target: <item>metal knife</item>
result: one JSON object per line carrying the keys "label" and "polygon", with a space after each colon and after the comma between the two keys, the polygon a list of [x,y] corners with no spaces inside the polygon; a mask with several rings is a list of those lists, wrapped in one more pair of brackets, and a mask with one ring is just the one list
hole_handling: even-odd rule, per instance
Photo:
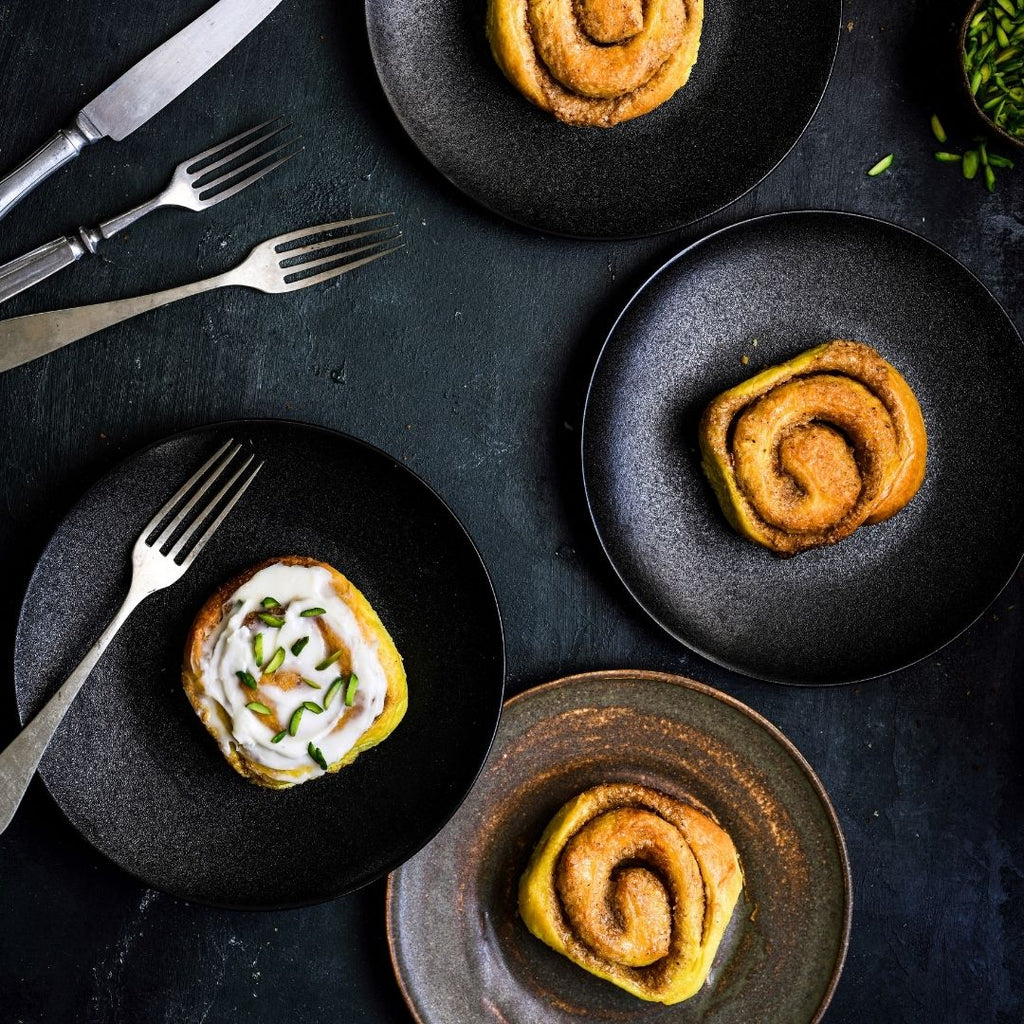
{"label": "metal knife", "polygon": [[0,219],[42,181],[76,157],[85,147],[107,137],[119,142],[159,112],[216,64],[272,12],[283,0],[220,0],[213,7],[129,70],[81,111],[70,126],[61,131],[14,171],[0,181]]}

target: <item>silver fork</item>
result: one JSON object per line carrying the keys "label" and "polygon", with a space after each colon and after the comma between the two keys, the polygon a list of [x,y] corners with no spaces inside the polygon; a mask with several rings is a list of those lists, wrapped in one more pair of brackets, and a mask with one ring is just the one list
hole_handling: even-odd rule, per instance
{"label": "silver fork", "polygon": [[[302,229],[267,240],[254,248],[243,263],[221,275],[150,295],[64,310],[29,315],[0,322],[0,373],[56,350],[70,343],[143,313],[182,299],[222,287],[242,286],[269,293],[292,292],[328,281],[389,254],[402,247],[401,234],[391,223],[352,233],[346,231],[351,227],[393,216],[382,214],[340,221]],[[382,237],[351,248],[350,243],[375,236]]]}
{"label": "silver fork", "polygon": [[[100,243],[123,231],[156,210],[167,207],[183,208],[198,212],[208,209],[235,195],[288,161],[297,151],[288,149],[300,139],[292,138],[268,149],[268,145],[290,126],[275,117],[184,161],[178,165],[168,186],[158,195],[123,214],[101,224],[96,228],[79,228],[77,235],[62,237],[0,267],[0,302],[5,301],[78,261],[87,254],[97,254]],[[247,156],[247,160],[239,166],[238,161]]]}
{"label": "silver fork", "polygon": [[[140,534],[132,551],[132,577],[129,591],[121,607],[81,663],[11,744],[0,755],[0,833],[6,829],[17,809],[43,755],[75,697],[121,626],[144,598],[175,583],[185,573],[252,482],[263,465],[262,461],[250,469],[256,455],[249,454],[236,469],[231,468],[243,446],[230,440],[216,452],[158,512]],[[220,485],[213,497],[199,504],[214,485]],[[166,526],[160,527],[173,514]]]}

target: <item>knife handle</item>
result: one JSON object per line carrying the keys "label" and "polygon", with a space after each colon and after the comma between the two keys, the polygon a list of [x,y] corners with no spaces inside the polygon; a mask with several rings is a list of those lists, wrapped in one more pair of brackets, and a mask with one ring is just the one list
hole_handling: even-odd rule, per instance
{"label": "knife handle", "polygon": [[87,250],[80,240],[71,236],[58,239],[44,245],[31,252],[0,267],[0,303],[35,285],[82,258]]}
{"label": "knife handle", "polygon": [[0,181],[0,220],[31,191],[51,175],[75,158],[86,146],[99,140],[102,136],[81,113],[70,127],[63,129],[18,167]]}

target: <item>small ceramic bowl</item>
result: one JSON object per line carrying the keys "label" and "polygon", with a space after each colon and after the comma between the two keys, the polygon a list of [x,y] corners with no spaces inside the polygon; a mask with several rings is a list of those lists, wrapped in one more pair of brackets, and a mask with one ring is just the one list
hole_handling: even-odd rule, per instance
{"label": "small ceramic bowl", "polygon": [[984,123],[987,129],[1001,138],[1024,150],[1024,139],[1011,134],[995,123],[981,107],[971,90],[970,79],[963,58],[968,30],[971,22],[980,9],[989,0],[974,0],[966,14],[961,26],[958,36],[957,48],[957,59],[960,70],[962,87],[967,98],[977,115]]}

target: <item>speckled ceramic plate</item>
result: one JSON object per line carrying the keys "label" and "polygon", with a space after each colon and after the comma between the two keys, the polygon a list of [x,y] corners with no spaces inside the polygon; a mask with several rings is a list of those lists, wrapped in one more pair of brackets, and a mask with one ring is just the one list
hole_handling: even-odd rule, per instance
{"label": "speckled ceramic plate", "polygon": [[[572,676],[529,691],[507,701],[493,749],[477,783],[459,812],[431,844],[390,877],[387,910],[393,963],[407,1003],[419,1024],[634,1022],[743,1024],[764,1020],[798,1024],[819,1020],[830,1000],[844,960],[850,926],[851,887],[844,841],[834,812],[818,779],[793,745],[770,723],[734,699],[689,679],[659,673],[618,671]],[[517,883],[545,826],[562,804],[589,786],[612,781],[636,782],[697,801],[712,811],[732,837],[744,868],[745,889],[714,963],[710,980],[692,999],[672,1007],[643,1002],[582,970],[531,935],[517,914]]]}
{"label": "speckled ceramic plate", "polygon": [[485,33],[486,0],[365,0],[369,37],[377,70],[389,102],[414,143],[444,176],[475,200],[506,218],[544,231],[579,237],[612,238],[652,234],[676,228],[716,211],[750,190],[782,160],[804,131],[823,94],[835,57],[841,16],[841,0],[716,0],[707,2],[699,57],[687,86],[655,111],[610,129],[571,128],[533,106],[506,81],[491,55]]}
{"label": "speckled ceramic plate", "polygon": [[[582,458],[587,499],[602,545],[617,573],[642,607],[671,634],[701,655],[743,674],[789,683],[846,683],[892,672],[933,653],[976,619],[1011,578],[1024,552],[1024,448],[1019,441],[1024,414],[1024,347],[1012,322],[984,286],[954,258],[919,236],[884,222],[852,214],[806,212],[767,216],[726,228],[691,246],[660,269],[632,298],[609,335],[593,374],[584,419]],[[926,482],[910,504],[889,521],[861,529],[839,544],[782,560],[731,531],[701,470],[697,436],[698,419],[711,398],[759,371],[833,338],[853,338],[874,345],[905,377],[921,402],[929,440]]]}
{"label": "speckled ceramic plate", "polygon": [[[384,875],[423,846],[446,822],[472,785],[493,738],[503,699],[504,651],[499,613],[487,573],[470,538],[440,498],[414,474],[383,452],[337,432],[284,421],[248,421],[201,428],[163,440],[127,459],[92,487],[63,520],[34,571],[22,606],[15,652],[15,687],[23,722],[55,690],[99,633],[127,590],[131,546],[146,520],[228,436],[250,443],[267,466],[182,580],[143,602],[118,635],[75,702],[40,767],[41,778],[68,819],[97,850],[148,885],[191,900],[242,908],[271,908],[306,904],[336,897]],[[186,632],[203,601],[224,581],[268,558],[297,552],[339,567],[363,591],[391,633],[405,661],[409,685],[409,712],[392,736],[340,772],[278,793],[251,785],[229,766],[187,702],[180,680]]]}

